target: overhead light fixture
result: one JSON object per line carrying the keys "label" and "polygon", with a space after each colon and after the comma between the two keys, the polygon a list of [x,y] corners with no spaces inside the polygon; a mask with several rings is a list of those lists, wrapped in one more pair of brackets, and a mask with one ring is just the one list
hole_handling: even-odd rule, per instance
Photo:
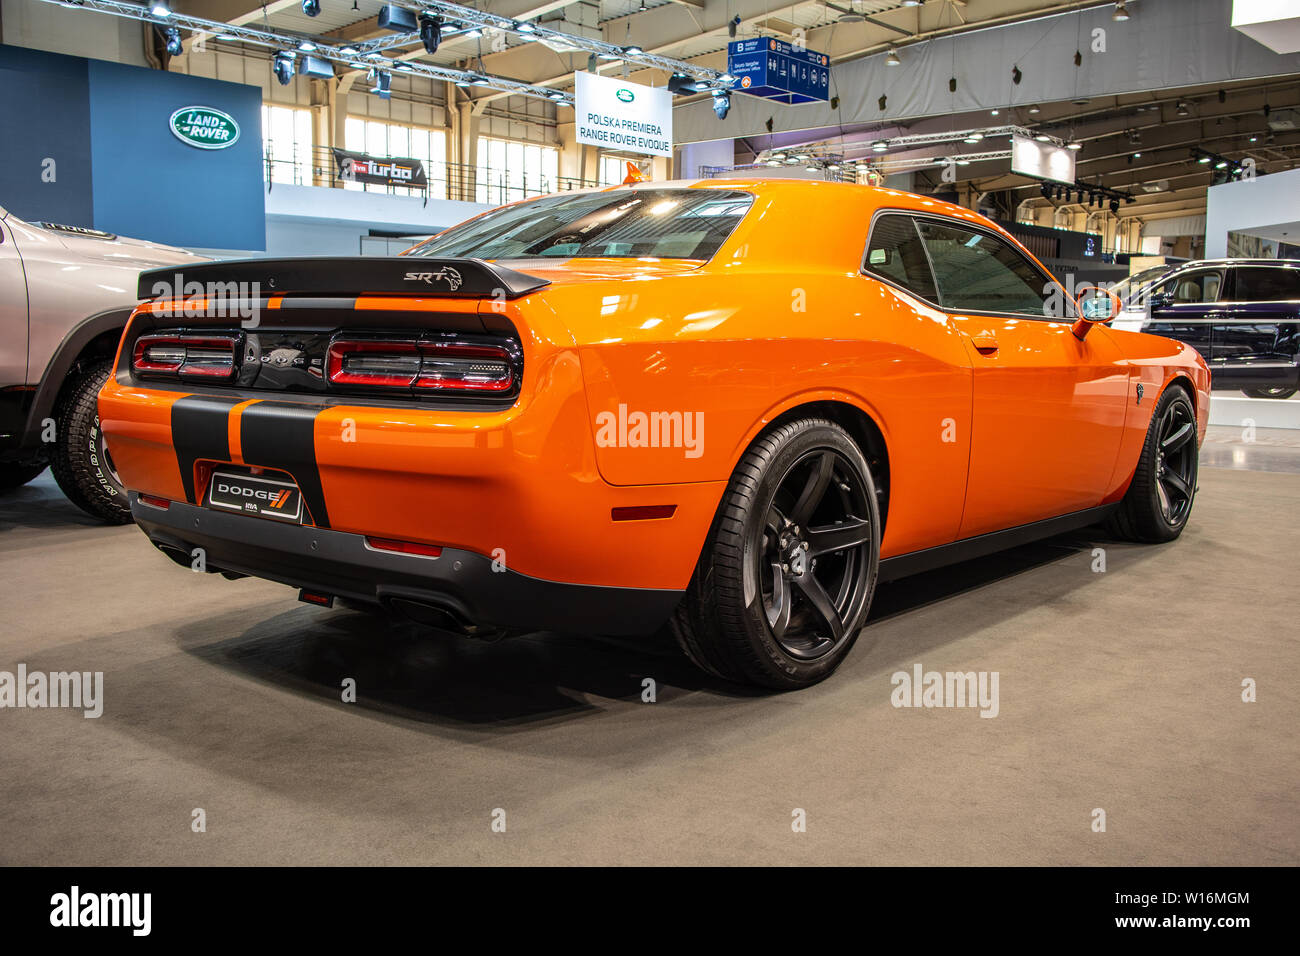
{"label": "overhead light fixture", "polygon": [[419,16],[419,27],[418,31],[421,42],[426,52],[431,55],[437,53],[442,37],[443,22],[440,16],[424,13]]}
{"label": "overhead light fixture", "polygon": [[167,4],[162,2],[151,3],[150,10],[151,15],[160,18],[167,18],[171,16],[172,12]]}
{"label": "overhead light fixture", "polygon": [[872,147],[872,151],[879,153],[885,152],[888,148],[888,141],[883,140],[873,142]]}
{"label": "overhead light fixture", "polygon": [[1021,83],[1023,76],[1022,72],[1017,66],[1013,66],[1012,76],[1013,84],[1018,85]]}
{"label": "overhead light fixture", "polygon": [[354,46],[344,46],[339,48],[339,53],[344,56],[356,56],[358,51]]}
{"label": "overhead light fixture", "polygon": [[1039,133],[1033,138],[1039,142],[1046,142],[1050,141],[1050,137],[1044,133]]}
{"label": "overhead light fixture", "polygon": [[165,43],[165,49],[169,56],[178,56],[182,55],[184,51],[183,42],[179,29],[173,27],[169,27],[164,31]]}
{"label": "overhead light fixture", "polygon": [[902,0],[901,6],[910,8],[917,7],[922,5],[923,0]]}
{"label": "overhead light fixture", "polygon": [[1252,143],[1254,143],[1258,141],[1258,136],[1254,135],[1250,136],[1248,141]]}
{"label": "overhead light fixture", "polygon": [[638,56],[643,55],[644,51],[639,45],[630,45],[623,48],[624,54],[630,56]]}
{"label": "overhead light fixture", "polygon": [[1109,202],[1109,206],[1110,212],[1114,215],[1118,215],[1120,207],[1120,201],[1116,198],[1112,198]]}
{"label": "overhead light fixture", "polygon": [[1187,103],[1183,101],[1179,101],[1177,104],[1177,116],[1184,117],[1189,116],[1190,114]]}
{"label": "overhead light fixture", "polygon": [[1211,160],[1209,156],[1203,156],[1198,157],[1197,163],[1204,165],[1209,164]]}
{"label": "overhead light fixture", "polygon": [[1038,105],[1030,105],[1028,108],[1028,113],[1032,115],[1037,115],[1042,111]]}
{"label": "overhead light fixture", "polygon": [[1075,141],[1073,141],[1066,144],[1066,148],[1072,150],[1077,151],[1082,148],[1082,143]]}
{"label": "overhead light fixture", "polygon": [[1141,152],[1135,152],[1132,154],[1134,159],[1137,159],[1141,157]]}
{"label": "overhead light fixture", "polygon": [[477,39],[482,37],[483,33],[481,29],[477,27],[472,27],[459,35],[463,38],[470,39]]}
{"label": "overhead light fixture", "polygon": [[321,9],[320,0],[302,0],[301,5],[302,12],[309,17],[315,17],[319,15]]}
{"label": "overhead light fixture", "polygon": [[891,47],[888,52],[885,62],[887,66],[897,66],[901,64],[901,60],[896,49]]}
{"label": "overhead light fixture", "polygon": [[785,161],[786,164],[796,164],[800,161],[795,157],[788,157]]}
{"label": "overhead light fixture", "polygon": [[562,101],[566,98],[564,93],[560,91],[554,91],[548,94],[548,96],[551,100],[558,101]]}
{"label": "overhead light fixture", "polygon": [[303,52],[312,52],[317,49],[317,45],[313,42],[309,40],[305,40],[299,44],[298,49]]}
{"label": "overhead light fixture", "polygon": [[276,54],[273,61],[273,72],[278,82],[282,85],[289,85],[292,81],[294,73],[294,58],[290,53],[282,52]]}
{"label": "overhead light fixture", "polygon": [[995,108],[990,111],[991,116],[996,116],[1000,115],[1000,110]]}
{"label": "overhead light fixture", "polygon": [[723,92],[714,92],[712,99],[712,104],[716,117],[720,120],[725,119],[728,114],[730,106],[730,97],[729,93]]}
{"label": "overhead light fixture", "polygon": [[391,99],[391,74],[385,71],[376,69],[371,71],[373,81],[375,85],[371,87],[369,92],[383,99]]}
{"label": "overhead light fixture", "polygon": [[1124,22],[1130,19],[1130,15],[1126,8],[1125,0],[1117,0],[1114,11],[1112,15],[1112,20],[1118,22]]}
{"label": "overhead light fixture", "polygon": [[1222,169],[1228,166],[1228,162],[1225,160],[1219,160],[1215,165],[1215,169]]}
{"label": "overhead light fixture", "polygon": [[983,134],[976,132],[972,132],[962,140],[966,143],[971,144],[979,142],[983,139]]}
{"label": "overhead light fixture", "polygon": [[968,159],[957,159],[957,165],[963,166],[967,166],[971,164],[971,161]]}

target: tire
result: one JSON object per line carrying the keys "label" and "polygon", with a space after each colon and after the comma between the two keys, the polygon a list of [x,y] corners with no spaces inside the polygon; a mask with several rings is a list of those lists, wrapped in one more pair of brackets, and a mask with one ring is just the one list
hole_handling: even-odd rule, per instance
{"label": "tire", "polygon": [[1150,543],[1160,543],[1175,539],[1182,533],[1190,515],[1196,490],[1198,462],[1197,429],[1194,406],[1188,393],[1178,385],[1165,390],[1155,407],[1135,473],[1127,492],[1108,522],[1109,531],[1124,539]]}
{"label": "tire", "polygon": [[111,458],[104,449],[97,408],[97,395],[111,373],[111,362],[99,362],[84,368],[79,375],[69,380],[55,409],[56,441],[51,451],[50,465],[56,481],[66,496],[81,509],[108,524],[125,524],[132,520],[124,488],[112,467]]}
{"label": "tire", "polygon": [[879,561],[880,530],[875,486],[864,455],[842,427],[822,418],[802,418],[776,427],[759,437],[743,456],[731,478],[684,599],[669,624],[682,650],[698,667],[720,678],[788,691],[809,686],[829,677],[848,654],[865,620],[875,585]]}
{"label": "tire", "polygon": [[1286,386],[1276,386],[1272,387],[1256,387],[1241,389],[1247,397],[1266,399],[1287,399],[1296,394],[1300,389]]}
{"label": "tire", "polygon": [[16,489],[28,483],[44,472],[47,466],[44,464],[34,465],[0,462],[0,493],[2,493]]}

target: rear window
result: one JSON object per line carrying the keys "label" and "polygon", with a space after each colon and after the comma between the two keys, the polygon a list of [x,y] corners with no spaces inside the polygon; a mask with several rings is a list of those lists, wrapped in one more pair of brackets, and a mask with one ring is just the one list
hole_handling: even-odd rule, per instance
{"label": "rear window", "polygon": [[710,259],[747,213],[755,198],[746,192],[708,189],[646,189],[642,188],[552,196],[499,209],[443,233],[408,251],[407,255],[430,257],[471,257],[491,260],[542,257]]}
{"label": "rear window", "polygon": [[1275,301],[1289,301],[1300,300],[1300,270],[1270,267],[1255,267],[1241,266],[1236,269],[1236,288],[1233,298],[1240,302]]}

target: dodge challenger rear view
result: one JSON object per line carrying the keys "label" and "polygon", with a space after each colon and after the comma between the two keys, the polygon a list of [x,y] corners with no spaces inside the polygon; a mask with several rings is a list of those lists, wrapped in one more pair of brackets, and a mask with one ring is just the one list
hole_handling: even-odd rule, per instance
{"label": "dodge challenger rear view", "polygon": [[821,681],[845,658],[865,620],[877,582],[1101,521],[1125,538],[1158,543],[1178,537],[1190,517],[1208,408],[1209,369],[1192,348],[1169,339],[1105,327],[1114,310],[1104,298],[1073,303],[1035,259],[995,224],[961,207],[891,190],[821,182],[713,180],[621,187],[544,197],[493,210],[393,258],[243,260],[148,272],[99,405],[103,428],[139,528],[184,567],[284,582],[312,601],[386,608],[448,631],[494,635],[533,629],[643,635],[668,625],[695,664],[723,678],[782,689]]}

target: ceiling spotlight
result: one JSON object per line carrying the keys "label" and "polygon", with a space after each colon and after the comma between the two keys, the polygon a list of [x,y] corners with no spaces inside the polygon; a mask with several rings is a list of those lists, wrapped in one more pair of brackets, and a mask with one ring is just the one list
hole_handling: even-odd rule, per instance
{"label": "ceiling spotlight", "polygon": [[923,0],[902,0],[901,5],[904,7],[917,7],[922,5]]}
{"label": "ceiling spotlight", "polygon": [[443,24],[440,16],[422,13],[419,18],[419,37],[426,52],[431,55],[436,53],[441,41]]}
{"label": "ceiling spotlight", "polygon": [[1076,151],[1080,150],[1082,147],[1082,143],[1075,141],[1073,141],[1066,144],[1066,148]]}
{"label": "ceiling spotlight", "polygon": [[990,115],[995,116],[1001,115],[1000,114],[1000,110],[995,108],[990,111]]}
{"label": "ceiling spotlight", "polygon": [[302,0],[301,5],[302,12],[309,17],[314,17],[318,16],[321,10],[320,0]]}
{"label": "ceiling spotlight", "polygon": [[971,164],[971,161],[967,159],[957,159],[957,165],[962,166],[966,166]]}
{"label": "ceiling spotlight", "polygon": [[962,140],[966,143],[977,143],[983,139],[983,134],[978,132],[972,132]]}
{"label": "ceiling spotlight", "polygon": [[1030,115],[1037,115],[1042,111],[1038,105],[1030,105],[1027,110]]}
{"label": "ceiling spotlight", "polygon": [[172,27],[168,27],[164,33],[165,39],[165,49],[169,56],[179,56],[184,52],[183,43],[179,29]]}
{"label": "ceiling spotlight", "polygon": [[1126,9],[1125,0],[1117,0],[1114,11],[1112,15],[1112,20],[1118,22],[1124,22],[1130,19],[1130,15]]}
{"label": "ceiling spotlight", "polygon": [[294,71],[294,58],[290,53],[282,52],[276,54],[273,61],[273,69],[275,77],[281,85],[289,85],[293,79]]}
{"label": "ceiling spotlight", "polygon": [[1258,141],[1258,136],[1254,135],[1250,136],[1248,141],[1252,143],[1254,143]]}
{"label": "ceiling spotlight", "polygon": [[303,52],[312,52],[317,49],[317,45],[313,42],[309,40],[305,40],[299,44],[298,49]]}
{"label": "ceiling spotlight", "polygon": [[1189,116],[1190,114],[1187,103],[1183,101],[1179,101],[1177,104],[1177,116],[1184,117]]}
{"label": "ceiling spotlight", "polygon": [[1044,133],[1039,133],[1033,138],[1039,142],[1046,142],[1050,141],[1050,137]]}
{"label": "ceiling spotlight", "polygon": [[151,16],[162,18],[167,18],[171,16],[172,12],[167,4],[163,2],[156,2],[151,4],[150,9]]}
{"label": "ceiling spotlight", "polygon": [[896,49],[891,47],[888,52],[885,62],[887,66],[897,66],[901,64],[901,60]]}
{"label": "ceiling spotlight", "polygon": [[884,140],[872,142],[872,150],[878,153],[885,152],[888,148],[888,142]]}
{"label": "ceiling spotlight", "polygon": [[798,157],[788,157],[785,161],[786,164],[796,164],[800,161],[796,158]]}
{"label": "ceiling spotlight", "polygon": [[1019,85],[1023,76],[1022,72],[1017,66],[1013,66],[1012,76],[1013,84]]}
{"label": "ceiling spotlight", "polygon": [[375,85],[371,88],[369,92],[383,99],[391,99],[391,74],[385,71],[375,69],[371,71],[373,81]]}
{"label": "ceiling spotlight", "polygon": [[1120,201],[1116,198],[1110,199],[1109,206],[1110,212],[1114,215],[1118,215],[1120,207]]}
{"label": "ceiling spotlight", "polygon": [[551,100],[558,101],[563,101],[565,98],[565,94],[560,91],[554,91],[548,94],[548,96]]}
{"label": "ceiling spotlight", "polygon": [[737,35],[738,28],[743,19],[739,15],[735,15],[728,23],[728,37],[734,39]]}
{"label": "ceiling spotlight", "polygon": [[516,32],[523,34],[531,33],[535,32],[535,27],[531,22],[523,21],[515,23],[515,28]]}
{"label": "ceiling spotlight", "polygon": [[1218,169],[1222,169],[1228,166],[1228,162],[1225,160],[1220,160],[1215,164],[1214,168]]}
{"label": "ceiling spotlight", "polygon": [[1132,155],[1134,159],[1137,159],[1141,157],[1141,152],[1134,152]]}
{"label": "ceiling spotlight", "polygon": [[728,114],[730,106],[730,97],[729,93],[723,92],[714,92],[712,99],[712,104],[716,117],[720,120],[725,119]]}
{"label": "ceiling spotlight", "polygon": [[623,48],[623,53],[628,56],[638,56],[643,55],[644,51],[643,48],[638,45],[630,45]]}
{"label": "ceiling spotlight", "polygon": [[483,36],[482,28],[472,27],[459,35],[460,37],[466,39],[477,39]]}
{"label": "ceiling spotlight", "polygon": [[358,51],[354,46],[344,46],[339,48],[339,53],[344,56],[356,56]]}
{"label": "ceiling spotlight", "polygon": [[1209,156],[1203,156],[1198,157],[1197,163],[1204,165],[1209,164],[1211,160]]}

